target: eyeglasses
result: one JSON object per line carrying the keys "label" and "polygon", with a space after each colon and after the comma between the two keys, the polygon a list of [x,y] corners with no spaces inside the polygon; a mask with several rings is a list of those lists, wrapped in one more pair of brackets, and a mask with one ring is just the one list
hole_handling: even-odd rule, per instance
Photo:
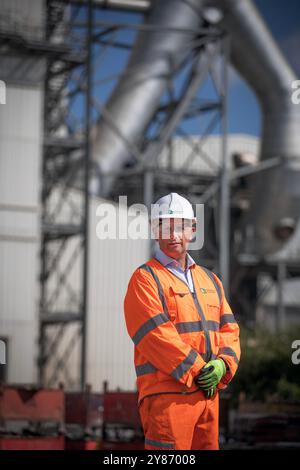
{"label": "eyeglasses", "polygon": [[182,221],[174,221],[172,224],[169,219],[164,219],[159,221],[159,229],[161,234],[166,235],[171,235],[169,234],[174,232],[173,231],[177,233],[183,233],[183,232],[192,228],[192,221],[188,219],[182,219]]}

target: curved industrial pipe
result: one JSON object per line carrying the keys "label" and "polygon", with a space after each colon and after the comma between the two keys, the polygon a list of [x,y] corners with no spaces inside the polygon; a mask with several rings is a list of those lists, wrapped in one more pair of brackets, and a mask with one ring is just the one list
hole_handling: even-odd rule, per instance
{"label": "curved industrial pipe", "polygon": [[[167,86],[168,80],[180,65],[191,49],[191,43],[200,24],[200,7],[203,0],[167,0],[161,1],[155,0],[146,16],[145,24],[149,26],[149,30],[139,32],[129,63],[123,75],[107,105],[102,118],[98,125],[93,137],[93,156],[99,165],[100,173],[105,174],[119,170],[133,155],[138,158],[136,149],[159,104],[161,98]],[[102,196],[107,196],[114,180],[113,175],[102,178],[100,192]],[[155,25],[155,29],[151,29],[150,25]]]}

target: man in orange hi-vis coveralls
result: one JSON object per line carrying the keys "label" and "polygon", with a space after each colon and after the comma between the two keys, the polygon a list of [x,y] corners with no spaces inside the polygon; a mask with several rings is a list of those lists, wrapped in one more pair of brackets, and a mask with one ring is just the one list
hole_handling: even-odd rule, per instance
{"label": "man in orange hi-vis coveralls", "polygon": [[125,318],[128,332],[135,345],[135,366],[137,377],[139,409],[145,437],[145,449],[176,450],[219,449],[219,403],[218,390],[225,388],[236,372],[240,357],[239,327],[226,300],[221,281],[214,273],[196,264],[187,252],[188,244],[192,240],[196,222],[191,204],[184,198],[176,193],[172,193],[159,199],[154,206],[151,216],[158,243],[155,256],[135,271],[130,280],[124,302]]}

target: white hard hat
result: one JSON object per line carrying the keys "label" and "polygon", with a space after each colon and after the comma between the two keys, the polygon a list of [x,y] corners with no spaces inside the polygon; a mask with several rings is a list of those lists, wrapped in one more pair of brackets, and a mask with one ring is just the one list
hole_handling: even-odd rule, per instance
{"label": "white hard hat", "polygon": [[191,203],[185,198],[176,193],[171,193],[162,197],[152,206],[151,215],[152,220],[163,218],[181,218],[186,219],[195,220],[194,212]]}

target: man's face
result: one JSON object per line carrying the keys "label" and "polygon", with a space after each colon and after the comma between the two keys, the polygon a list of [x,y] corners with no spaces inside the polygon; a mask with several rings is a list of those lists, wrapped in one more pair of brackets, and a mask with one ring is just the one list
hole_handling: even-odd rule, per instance
{"label": "man's face", "polygon": [[176,219],[159,219],[159,235],[158,240],[160,248],[164,253],[173,258],[177,259],[183,254],[187,251],[188,245],[192,238],[196,227],[193,227],[193,221],[186,219],[174,218]]}

